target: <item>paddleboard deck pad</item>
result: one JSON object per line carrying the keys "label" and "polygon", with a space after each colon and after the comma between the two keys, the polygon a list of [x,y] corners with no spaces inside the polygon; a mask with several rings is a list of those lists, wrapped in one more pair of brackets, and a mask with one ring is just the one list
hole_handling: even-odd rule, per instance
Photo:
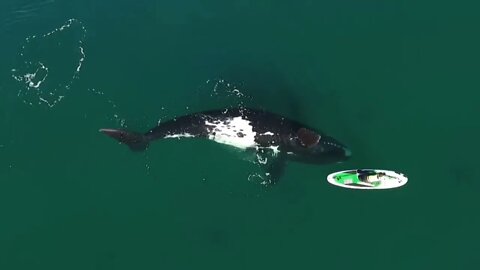
{"label": "paddleboard deck pad", "polygon": [[357,169],[355,170],[347,170],[333,173],[327,176],[327,181],[332,184],[338,186],[346,188],[355,189],[388,189],[401,187],[407,183],[408,179],[404,174],[391,171],[387,170],[371,169]]}

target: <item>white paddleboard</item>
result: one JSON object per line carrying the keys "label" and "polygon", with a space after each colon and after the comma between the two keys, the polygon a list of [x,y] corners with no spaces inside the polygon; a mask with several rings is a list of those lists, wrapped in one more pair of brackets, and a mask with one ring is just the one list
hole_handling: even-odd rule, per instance
{"label": "white paddleboard", "polygon": [[401,187],[407,183],[408,179],[405,175],[393,171],[376,169],[359,169],[357,170],[348,170],[336,172],[328,175],[327,177],[327,181],[332,184],[338,186],[346,188],[355,189],[388,189]]}

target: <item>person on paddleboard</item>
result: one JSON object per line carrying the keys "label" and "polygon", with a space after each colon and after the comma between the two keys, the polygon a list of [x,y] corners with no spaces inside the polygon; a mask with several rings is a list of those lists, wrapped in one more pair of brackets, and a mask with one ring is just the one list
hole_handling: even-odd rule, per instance
{"label": "person on paddleboard", "polygon": [[372,186],[372,187],[380,185],[381,181],[381,177],[385,176],[386,174],[382,172],[377,172],[374,170],[357,169],[359,170],[343,173],[337,176],[337,181],[341,183],[346,185],[365,186]]}

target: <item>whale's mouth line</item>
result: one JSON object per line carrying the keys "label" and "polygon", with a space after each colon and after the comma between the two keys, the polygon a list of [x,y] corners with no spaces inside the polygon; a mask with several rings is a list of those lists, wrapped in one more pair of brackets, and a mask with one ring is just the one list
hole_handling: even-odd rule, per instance
{"label": "whale's mouth line", "polygon": [[346,146],[338,142],[334,139],[330,137],[326,137],[324,140],[322,137],[321,143],[327,147],[329,147],[335,149],[339,151],[343,151],[345,157],[348,158],[352,156],[352,151]]}

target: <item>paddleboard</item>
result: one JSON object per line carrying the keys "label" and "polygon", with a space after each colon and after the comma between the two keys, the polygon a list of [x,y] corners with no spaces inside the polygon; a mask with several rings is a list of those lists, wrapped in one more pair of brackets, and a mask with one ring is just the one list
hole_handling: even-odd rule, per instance
{"label": "paddleboard", "polygon": [[357,169],[355,170],[348,170],[336,172],[328,175],[327,177],[327,181],[332,184],[341,187],[353,189],[389,189],[401,187],[407,183],[408,179],[404,174],[395,172],[393,171],[377,169]]}

